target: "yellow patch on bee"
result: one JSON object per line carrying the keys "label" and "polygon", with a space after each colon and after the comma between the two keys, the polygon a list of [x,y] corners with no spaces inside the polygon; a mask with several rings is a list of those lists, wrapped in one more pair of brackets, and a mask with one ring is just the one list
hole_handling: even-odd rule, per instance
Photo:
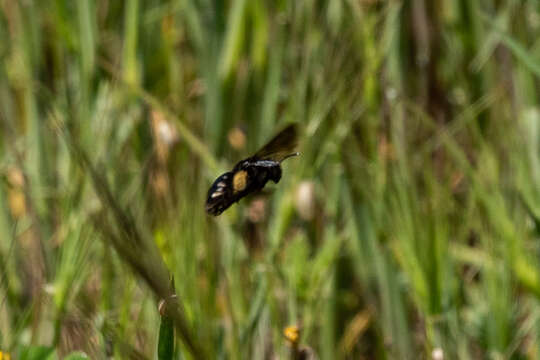
{"label": "yellow patch on bee", "polygon": [[244,170],[240,170],[234,174],[233,181],[233,189],[235,193],[238,192],[242,191],[246,188],[247,184],[247,172]]}

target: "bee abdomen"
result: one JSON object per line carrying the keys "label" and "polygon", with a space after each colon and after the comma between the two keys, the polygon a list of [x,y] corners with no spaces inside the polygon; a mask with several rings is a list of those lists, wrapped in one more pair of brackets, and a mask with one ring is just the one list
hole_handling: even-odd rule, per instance
{"label": "bee abdomen", "polygon": [[230,198],[232,198],[232,185],[233,175],[231,172],[227,172],[218,178],[212,185],[208,192],[207,197],[206,204],[205,208],[208,213],[214,215],[218,215],[230,206],[234,201]]}

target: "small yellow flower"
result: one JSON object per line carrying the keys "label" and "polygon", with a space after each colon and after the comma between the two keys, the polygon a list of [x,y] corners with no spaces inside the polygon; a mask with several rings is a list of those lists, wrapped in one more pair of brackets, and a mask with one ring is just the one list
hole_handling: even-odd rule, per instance
{"label": "small yellow flower", "polygon": [[9,354],[7,353],[3,353],[5,352],[0,351],[0,360],[11,360],[11,358]]}
{"label": "small yellow flower", "polygon": [[297,345],[299,340],[300,332],[300,331],[299,327],[295,325],[290,325],[292,326],[288,326],[284,329],[283,333],[285,337],[291,344],[292,345]]}

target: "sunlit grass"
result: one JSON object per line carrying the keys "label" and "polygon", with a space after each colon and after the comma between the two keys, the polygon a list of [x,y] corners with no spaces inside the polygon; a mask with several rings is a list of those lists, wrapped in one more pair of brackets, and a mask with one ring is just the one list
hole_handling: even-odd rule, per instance
{"label": "sunlit grass", "polygon": [[[228,358],[235,359],[300,358],[302,352],[324,359],[379,358],[383,359],[444,358],[538,358],[540,341],[540,264],[538,260],[540,233],[540,111],[538,104],[540,5],[537,1],[277,1],[211,1],[0,0],[0,352],[19,359],[82,357],[80,350],[92,358]],[[205,192],[218,174],[252,152],[289,121],[301,124],[300,156],[283,163],[283,180],[213,218],[204,213]],[[173,303],[166,317],[157,310],[162,300]],[[174,348],[171,343],[172,323],[176,326]]]}

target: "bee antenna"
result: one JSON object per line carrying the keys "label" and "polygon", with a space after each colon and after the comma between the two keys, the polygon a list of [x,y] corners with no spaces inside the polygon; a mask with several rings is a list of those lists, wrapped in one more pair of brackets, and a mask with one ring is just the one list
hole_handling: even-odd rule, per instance
{"label": "bee antenna", "polygon": [[298,156],[301,154],[298,152],[294,152],[296,153],[292,153],[285,156],[280,162],[282,162],[287,159],[291,157]]}

